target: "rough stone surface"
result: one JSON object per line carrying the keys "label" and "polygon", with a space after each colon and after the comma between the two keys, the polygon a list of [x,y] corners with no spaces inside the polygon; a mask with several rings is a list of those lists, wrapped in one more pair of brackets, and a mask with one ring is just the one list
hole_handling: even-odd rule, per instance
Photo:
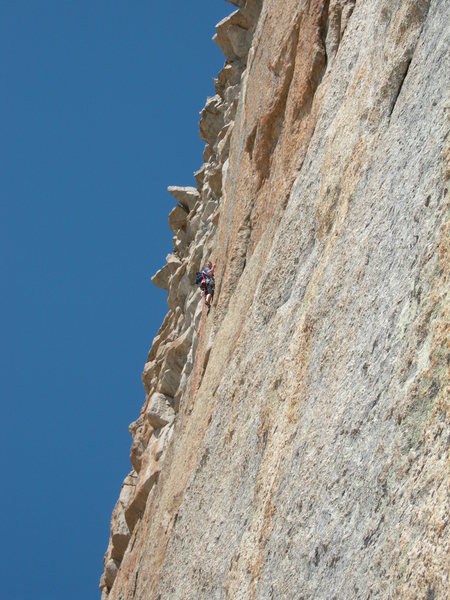
{"label": "rough stone surface", "polygon": [[168,288],[169,281],[171,277],[177,270],[180,265],[180,261],[177,256],[171,255],[166,256],[166,264],[152,277],[152,281],[156,286],[164,289]]}
{"label": "rough stone surface", "polygon": [[169,226],[172,231],[176,234],[178,231],[186,226],[187,212],[185,208],[177,204],[169,214]]}
{"label": "rough stone surface", "polygon": [[164,426],[173,421],[175,415],[171,403],[173,402],[173,398],[168,397],[161,393],[155,392],[150,399],[147,407],[145,413],[152,427],[157,428]]}
{"label": "rough stone surface", "polygon": [[[448,299],[449,231],[447,186],[450,169],[448,136],[450,4],[444,0],[312,0],[308,2],[235,0],[238,10],[218,25],[217,38],[227,59],[215,82],[217,95],[209,99],[201,115],[200,131],[206,145],[195,188],[168,188],[185,210],[182,225],[174,227],[174,250],[154,282],[168,290],[168,312],[148,354],[143,375],[145,401],[138,419],[130,425],[132,470],[124,482],[113,516],[101,583],[102,600],[199,599],[447,599],[449,586],[449,506]],[[216,298],[206,317],[198,290],[192,285],[199,266],[210,256],[216,264]]]}
{"label": "rough stone surface", "polygon": [[182,205],[189,211],[193,209],[196,203],[200,198],[199,192],[195,188],[187,186],[188,187],[176,186],[169,186],[168,189],[169,193]]}
{"label": "rough stone surface", "polygon": [[242,12],[243,11],[237,10],[229,16],[222,20],[216,27],[216,33],[214,39],[229,60],[238,60],[247,56],[252,37],[249,27],[249,23]]}

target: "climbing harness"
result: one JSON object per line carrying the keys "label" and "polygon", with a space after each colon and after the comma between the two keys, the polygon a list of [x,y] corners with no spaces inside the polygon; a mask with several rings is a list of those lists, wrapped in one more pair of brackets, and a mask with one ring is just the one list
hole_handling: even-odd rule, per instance
{"label": "climbing harness", "polygon": [[[209,293],[213,297],[214,291],[214,276],[209,276],[203,271],[196,273],[195,285],[199,285],[205,298],[206,298]],[[210,308],[212,301],[212,297],[210,303],[207,303],[208,308]],[[212,286],[212,290],[208,288]]]}
{"label": "climbing harness", "polygon": [[205,275],[203,271],[199,272],[196,272],[195,286],[196,285],[198,285],[206,281]]}

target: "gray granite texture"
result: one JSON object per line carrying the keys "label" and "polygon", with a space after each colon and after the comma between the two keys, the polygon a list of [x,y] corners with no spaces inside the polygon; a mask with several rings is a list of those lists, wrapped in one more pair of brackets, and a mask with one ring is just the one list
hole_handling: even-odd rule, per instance
{"label": "gray granite texture", "polygon": [[[169,312],[153,344],[143,374],[146,402],[133,427],[133,466],[115,510],[101,587],[103,600],[260,599],[324,600],[377,599],[448,599],[449,552],[448,253],[448,142],[450,3],[444,0],[340,0],[300,2],[268,0],[236,3],[242,12],[219,24],[220,45],[229,55],[204,113],[205,163],[196,174],[198,193],[178,187],[176,198],[189,197],[175,225],[174,253],[156,282],[168,289]],[[216,297],[209,316],[191,282],[202,261],[211,256],[216,264]],[[118,555],[111,540],[119,529],[126,548]],[[156,399],[163,398],[166,413],[159,415]]]}

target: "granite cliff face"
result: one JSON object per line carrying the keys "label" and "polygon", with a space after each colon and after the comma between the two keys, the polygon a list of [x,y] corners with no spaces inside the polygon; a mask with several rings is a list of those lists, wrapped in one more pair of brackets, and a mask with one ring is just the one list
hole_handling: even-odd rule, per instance
{"label": "granite cliff face", "polygon": [[[449,170],[448,116],[450,3],[445,0],[237,0],[237,10],[217,25],[215,38],[227,59],[216,80],[216,92],[201,111],[200,134],[205,142],[202,167],[195,173],[197,188],[169,187],[178,204],[169,215],[174,250],[152,281],[168,291],[169,310],[152,345],[142,375],[146,399],[138,419],[132,425],[131,467],[114,510],[101,583],[102,600],[199,599],[259,599],[448,598],[449,516],[448,446],[450,439],[448,395],[448,201],[446,192]],[[216,297],[209,315],[204,312],[198,289],[193,286],[196,271],[208,256],[217,263]]]}

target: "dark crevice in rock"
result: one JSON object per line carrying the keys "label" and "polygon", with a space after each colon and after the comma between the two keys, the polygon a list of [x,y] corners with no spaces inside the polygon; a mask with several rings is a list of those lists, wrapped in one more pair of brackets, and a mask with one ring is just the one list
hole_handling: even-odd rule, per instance
{"label": "dark crevice in rock", "polygon": [[410,66],[422,35],[425,22],[428,16],[430,5],[430,1],[424,1],[417,8],[417,12],[411,16],[412,22],[409,27],[417,26],[417,34],[415,40],[412,45],[405,50],[403,57],[400,57],[398,62],[392,70],[391,74],[385,87],[394,87],[396,90],[392,97],[388,111],[389,121],[395,109],[409,71]]}
{"label": "dark crevice in rock", "polygon": [[328,6],[328,11],[324,37],[327,55],[330,62],[337,53],[350,19],[355,8],[356,0],[342,0],[339,2],[335,2]]}
{"label": "dark crevice in rock", "polygon": [[136,591],[137,587],[137,583],[139,574],[139,568],[137,568],[136,571],[134,581],[132,596],[134,598]]}
{"label": "dark crevice in rock", "polygon": [[400,81],[399,81],[397,90],[393,97],[390,110],[389,111],[389,118],[390,118],[395,108],[397,101],[399,97],[404,83],[408,73],[412,58],[411,58],[406,61],[400,67],[400,72],[404,72],[400,76]]}
{"label": "dark crevice in rock", "polygon": [[305,83],[302,87],[301,93],[295,104],[294,111],[294,119],[299,120],[304,118],[310,113],[316,92],[326,72],[328,63],[328,57],[326,44],[328,20],[329,0],[327,0],[324,4],[318,20],[316,37],[310,69]]}
{"label": "dark crevice in rock", "polygon": [[206,369],[207,365],[209,361],[210,354],[212,347],[209,347],[206,351],[203,360],[202,371],[202,375],[203,375]]}
{"label": "dark crevice in rock", "polygon": [[250,155],[250,159],[252,159],[254,146],[257,132],[257,126],[256,124],[247,138],[245,145],[246,152]]}

